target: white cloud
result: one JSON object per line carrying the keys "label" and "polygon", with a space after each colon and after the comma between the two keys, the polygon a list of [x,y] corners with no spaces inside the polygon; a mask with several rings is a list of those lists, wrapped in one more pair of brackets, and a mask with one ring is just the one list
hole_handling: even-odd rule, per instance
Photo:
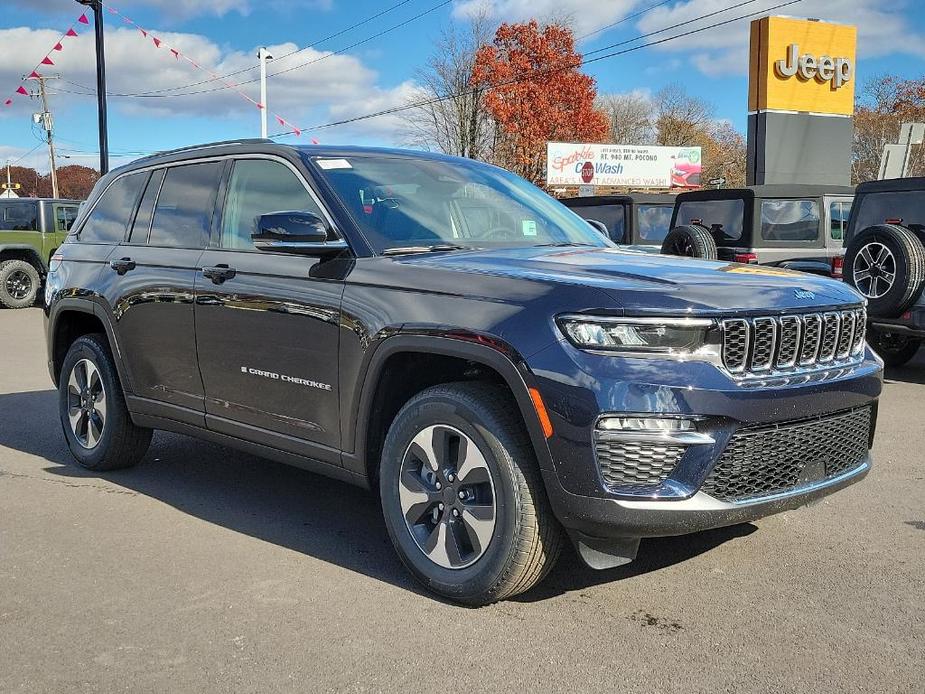
{"label": "white cloud", "polygon": [[[858,53],[860,58],[902,53],[925,57],[925,37],[916,34],[903,12],[910,6],[908,2],[885,3],[881,0],[806,0],[781,10],[781,12],[798,12],[800,16],[856,25],[858,29]],[[651,49],[661,53],[681,53],[688,57],[698,70],[710,76],[729,74],[742,75],[748,72],[748,22],[755,17],[656,46]],[[729,0],[689,0],[653,10],[639,19],[637,26],[641,33],[648,33],[729,7]],[[740,8],[689,24],[653,38],[661,38],[736,17],[754,11],[749,4]]]}
{"label": "white cloud", "polygon": [[[270,62],[269,74],[312,61],[316,63],[269,78],[268,110],[303,128],[323,122],[351,117],[404,103],[414,86],[409,81],[390,88],[378,85],[378,74],[353,55],[335,55],[309,48],[296,54]],[[113,94],[152,92],[211,79],[209,75],[170,54],[168,44],[218,75],[248,69],[228,80],[246,82],[256,77],[256,47],[247,51],[228,51],[202,35],[152,32],[165,42],[159,50],[136,30],[120,28],[108,32],[106,46],[108,91]],[[156,116],[175,122],[179,130],[187,117],[257,120],[257,108],[229,88],[180,97],[110,97],[110,107],[115,117]],[[64,51],[52,53],[57,65],[47,71],[61,74],[62,81],[49,82],[59,132],[67,138],[68,102],[93,103],[93,99],[66,93],[95,85],[95,61],[91,33],[85,32],[78,37],[66,39]],[[37,47],[51,46],[59,37],[55,31],[18,28],[0,30],[0,43],[5,49],[6,60],[0,63],[0,83],[10,92],[17,87],[21,76],[33,68]],[[354,125],[349,132],[384,138],[396,130],[400,119],[382,118]],[[17,97],[13,107],[0,107],[0,117],[27,118],[36,105],[25,97]],[[300,48],[294,43],[269,46],[271,54],[281,57]],[[253,99],[259,99],[259,83],[250,81],[239,88]],[[183,91],[211,90],[224,84],[213,81]],[[270,116],[271,130],[281,130]]]}
{"label": "white cloud", "polygon": [[473,16],[484,10],[492,18],[504,21],[521,21],[536,18],[540,20],[549,19],[568,20],[578,36],[598,29],[624,18],[641,0],[460,0],[454,6],[454,15],[461,18]]}

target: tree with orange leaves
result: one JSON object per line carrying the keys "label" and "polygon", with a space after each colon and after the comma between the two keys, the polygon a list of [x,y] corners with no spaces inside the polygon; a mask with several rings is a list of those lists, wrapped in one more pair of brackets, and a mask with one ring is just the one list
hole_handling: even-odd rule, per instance
{"label": "tree with orange leaves", "polygon": [[582,56],[576,52],[571,29],[552,23],[541,28],[534,19],[528,23],[502,24],[498,29],[492,44],[484,46],[477,52],[472,79],[473,87],[488,87],[484,103],[497,124],[495,155],[497,163],[536,183],[544,179],[547,141],[583,142],[604,142],[607,136],[608,126],[606,116],[595,108],[596,87],[594,79],[580,71]]}

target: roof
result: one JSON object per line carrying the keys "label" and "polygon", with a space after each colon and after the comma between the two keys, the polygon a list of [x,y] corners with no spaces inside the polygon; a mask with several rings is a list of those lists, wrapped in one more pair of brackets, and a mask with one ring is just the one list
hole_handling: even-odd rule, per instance
{"label": "roof", "polygon": [[855,188],[851,186],[816,184],[766,184],[737,188],[705,189],[683,193],[677,197],[681,200],[704,200],[750,198],[785,198],[816,197],[824,195],[835,195],[854,196]]}
{"label": "roof", "polygon": [[676,197],[674,194],[663,193],[659,194],[655,193],[629,193],[624,194],[560,198],[560,202],[569,206],[597,205],[633,203],[652,204],[668,204],[673,205]]}
{"label": "roof", "polygon": [[865,182],[860,184],[857,188],[857,193],[884,192],[888,192],[925,191],[925,177],[906,177],[908,178],[889,179]]}
{"label": "roof", "polygon": [[45,202],[60,203],[81,204],[81,200],[61,198],[48,198],[26,197],[20,197],[16,198],[3,198],[3,202]]}

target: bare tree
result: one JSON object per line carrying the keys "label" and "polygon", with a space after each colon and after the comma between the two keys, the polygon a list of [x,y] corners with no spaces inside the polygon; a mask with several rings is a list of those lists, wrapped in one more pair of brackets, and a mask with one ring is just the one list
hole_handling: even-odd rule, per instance
{"label": "bare tree", "polygon": [[615,144],[638,145],[650,144],[653,140],[655,133],[655,107],[651,98],[644,94],[636,92],[619,94],[606,94],[599,97],[596,105],[599,110],[606,114],[609,123],[610,135],[610,141]]}
{"label": "bare tree", "polygon": [[[881,75],[868,82],[860,93],[854,119],[854,137],[852,157],[852,178],[855,183],[877,179],[884,145],[897,143],[902,123],[925,121],[925,79],[906,80],[895,76]],[[909,175],[918,176],[925,174],[925,147],[913,146],[909,163]]]}
{"label": "bare tree", "polygon": [[671,146],[693,146],[698,144],[697,140],[709,130],[714,120],[715,106],[704,99],[689,94],[680,83],[672,83],[660,90],[654,97],[656,116],[656,144]]}
{"label": "bare tree", "polygon": [[409,103],[429,102],[409,111],[406,141],[409,145],[453,155],[481,159],[490,159],[494,134],[494,124],[483,104],[485,88],[473,88],[471,81],[477,49],[490,42],[493,35],[486,10],[472,17],[467,27],[461,30],[453,26],[444,29],[426,66],[415,75],[421,87],[409,98]]}

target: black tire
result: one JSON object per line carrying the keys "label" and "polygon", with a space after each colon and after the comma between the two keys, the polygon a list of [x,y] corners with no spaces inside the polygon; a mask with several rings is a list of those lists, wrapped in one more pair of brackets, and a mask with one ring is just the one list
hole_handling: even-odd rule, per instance
{"label": "black tire", "polygon": [[[85,468],[96,471],[112,470],[134,466],[143,458],[150,444],[152,430],[134,425],[126,406],[122,390],[106,338],[100,334],[89,334],[78,338],[71,346],[64,360],[58,384],[60,421],[69,447],[76,460]],[[72,375],[78,375],[74,368],[86,361],[95,368],[102,388],[103,398],[98,401],[86,400],[88,408],[104,404],[103,417],[86,416],[86,427],[78,426],[76,431],[72,425],[70,416],[74,411],[75,402],[84,402],[80,395],[76,396],[70,383]],[[102,425],[95,428],[95,442],[90,439],[90,420],[102,421]],[[80,431],[85,431],[87,441],[82,440]],[[93,390],[92,384],[88,384],[87,389]],[[77,369],[90,368],[85,365]]]}
{"label": "black tire", "polygon": [[844,265],[844,280],[868,299],[868,315],[893,318],[900,315],[917,301],[925,285],[925,248],[913,232],[899,225],[886,224],[868,227],[853,238],[846,249]]}
{"label": "black tire", "polygon": [[886,366],[893,367],[898,367],[902,366],[915,357],[922,344],[922,339],[891,333],[883,332],[873,329],[869,329],[867,338],[870,345],[883,360]]}
{"label": "black tire", "polygon": [[702,226],[697,224],[677,226],[666,235],[661,248],[661,254],[697,258],[707,260],[716,260],[718,256],[716,244],[709,230]]}
{"label": "black tire", "polygon": [[[471,606],[481,606],[524,592],[542,580],[554,564],[560,552],[563,533],[551,510],[531,444],[515,402],[507,391],[489,384],[470,382],[435,386],[416,395],[400,411],[391,425],[384,444],[380,472],[380,492],[385,523],[399,557],[416,579],[435,594]],[[407,472],[405,455],[411,455],[413,439],[433,427],[447,427],[467,437],[466,446],[474,444],[491,477],[494,515],[490,538],[473,563],[460,568],[444,567],[428,556],[413,535],[402,508],[399,477]],[[454,521],[448,515],[439,522],[462,529],[461,518]],[[444,477],[447,505],[456,492]],[[457,440],[457,451],[465,450]],[[461,488],[465,481],[455,480]],[[444,450],[452,450],[448,442]]]}
{"label": "black tire", "polygon": [[27,308],[33,306],[36,302],[41,285],[41,278],[35,267],[25,260],[9,260],[0,264],[0,304],[8,308],[15,309]]}

